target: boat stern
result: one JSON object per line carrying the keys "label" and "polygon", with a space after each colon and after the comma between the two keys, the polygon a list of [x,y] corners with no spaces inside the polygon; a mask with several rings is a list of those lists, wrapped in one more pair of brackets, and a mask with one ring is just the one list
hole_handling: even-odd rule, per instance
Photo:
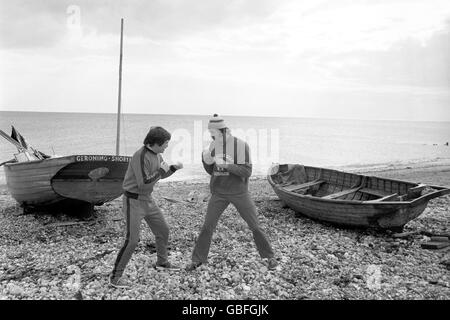
{"label": "boat stern", "polygon": [[66,198],[79,200],[90,203],[94,205],[101,205],[104,203],[115,199],[121,195],[123,191],[122,186],[123,180],[131,158],[126,156],[96,155],[75,155],[73,163],[69,164],[57,172],[51,180],[51,186],[56,193]]}

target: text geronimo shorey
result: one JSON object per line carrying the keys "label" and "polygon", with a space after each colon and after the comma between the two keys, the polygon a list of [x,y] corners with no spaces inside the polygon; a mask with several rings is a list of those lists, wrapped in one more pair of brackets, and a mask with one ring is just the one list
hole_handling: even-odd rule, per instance
{"label": "text geronimo shorey", "polygon": [[241,305],[237,304],[233,304],[227,305],[226,309],[219,309],[216,307],[199,307],[189,304],[189,306],[183,307],[182,312],[183,315],[208,315],[213,318],[216,312],[225,312],[230,315],[252,315],[256,316],[267,315],[269,314],[267,310],[268,305],[259,305],[245,304]]}
{"label": "text geronimo shorey", "polygon": [[101,155],[79,155],[74,159],[78,162],[85,161],[102,161],[121,162],[128,162],[130,161],[130,157],[126,156],[121,156]]}

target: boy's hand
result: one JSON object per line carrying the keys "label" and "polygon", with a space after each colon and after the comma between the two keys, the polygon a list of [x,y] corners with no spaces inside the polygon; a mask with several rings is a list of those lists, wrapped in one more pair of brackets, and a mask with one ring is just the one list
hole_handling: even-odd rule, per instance
{"label": "boy's hand", "polygon": [[168,164],[164,161],[163,160],[160,164],[160,168],[163,169],[166,173],[168,172],[170,168]]}
{"label": "boy's hand", "polygon": [[173,164],[173,167],[177,170],[181,169],[183,168],[183,164],[180,162],[175,162],[177,163]]}

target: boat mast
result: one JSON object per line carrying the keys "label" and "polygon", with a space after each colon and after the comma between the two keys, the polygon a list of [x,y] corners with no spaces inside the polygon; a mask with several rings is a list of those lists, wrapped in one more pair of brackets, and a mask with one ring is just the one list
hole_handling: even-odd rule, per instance
{"label": "boat mast", "polygon": [[123,46],[123,17],[121,20],[121,25],[120,46],[120,53],[119,74],[119,82],[118,99],[118,103],[117,124],[117,128],[116,147],[116,155],[119,155],[120,143],[120,125],[121,105],[121,96],[122,76],[122,66]]}

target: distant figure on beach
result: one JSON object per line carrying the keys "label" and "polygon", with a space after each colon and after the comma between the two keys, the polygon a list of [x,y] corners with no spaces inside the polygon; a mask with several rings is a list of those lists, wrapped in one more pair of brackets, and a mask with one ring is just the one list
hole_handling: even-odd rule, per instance
{"label": "distant figure on beach", "polygon": [[123,183],[124,194],[123,199],[123,213],[126,218],[126,238],[124,243],[117,256],[113,270],[110,276],[110,284],[117,288],[127,288],[131,285],[121,277],[138,243],[140,235],[140,226],[143,218],[146,222],[155,236],[157,259],[155,268],[160,269],[173,270],[180,269],[170,264],[168,260],[167,248],[169,236],[169,228],[161,211],[153,199],[151,194],[157,181],[171,176],[177,170],[184,167],[181,163],[169,166],[163,159],[161,155],[167,148],[171,135],[168,131],[161,127],[151,127],[143,143],[145,145],[135,152],[129,164]]}
{"label": "distant figure on beach", "polygon": [[449,146],[449,142],[446,142],[445,145],[448,146]]}
{"label": "distant figure on beach", "polygon": [[202,154],[202,162],[205,169],[211,176],[210,185],[211,197],[208,204],[204,222],[192,253],[192,262],[185,268],[189,272],[207,262],[212,236],[221,215],[231,202],[234,206],[248,225],[253,234],[254,241],[261,257],[268,260],[268,269],[275,269],[278,263],[274,256],[272,248],[258,221],[256,207],[248,191],[248,182],[252,172],[252,166],[250,158],[250,150],[247,143],[231,135],[230,129],[226,125],[223,119],[215,115],[209,120],[208,128],[213,140],[209,146]]}

